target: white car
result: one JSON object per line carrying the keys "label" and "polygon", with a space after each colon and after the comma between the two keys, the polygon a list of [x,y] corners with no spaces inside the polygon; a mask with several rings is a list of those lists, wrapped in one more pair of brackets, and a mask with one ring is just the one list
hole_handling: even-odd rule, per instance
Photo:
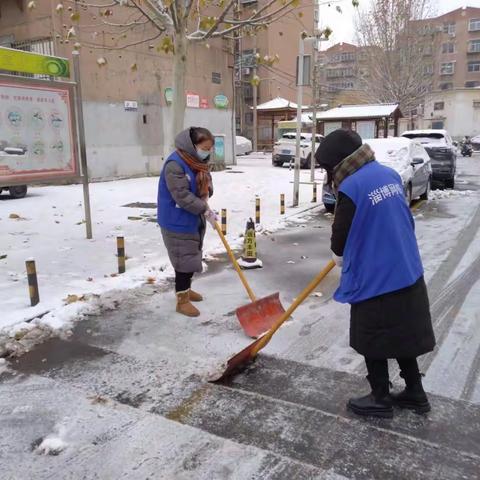
{"label": "white car", "polygon": [[236,136],[236,154],[237,156],[242,155],[249,155],[253,150],[252,146],[252,142],[246,138],[242,136]]}
{"label": "white car", "polygon": [[[296,150],[296,132],[290,132],[288,133],[284,133],[280,139],[275,143],[272,158],[272,164],[275,166],[282,166],[285,164],[293,164],[295,160]],[[300,160],[301,168],[310,168],[312,155],[312,133],[301,133],[300,152]],[[317,150],[324,135],[316,134],[315,152]]]}
{"label": "white car", "polygon": [[[409,206],[414,199],[419,198],[428,200],[431,187],[432,177],[432,170],[430,156],[422,145],[417,141],[404,138],[388,138],[386,139],[370,139],[365,142],[373,149],[375,155],[375,159],[380,163],[393,169],[401,176],[407,201]],[[335,209],[336,198],[331,185],[327,184],[327,176],[325,176],[322,195],[322,200],[327,211],[333,213]]]}
{"label": "white car", "polygon": [[373,139],[366,142],[374,150],[376,159],[378,162],[390,167],[399,173],[402,179],[408,203],[417,198],[421,198],[427,200],[430,192],[432,179],[432,169],[430,156],[426,150],[419,141],[402,138],[389,138],[385,139]]}

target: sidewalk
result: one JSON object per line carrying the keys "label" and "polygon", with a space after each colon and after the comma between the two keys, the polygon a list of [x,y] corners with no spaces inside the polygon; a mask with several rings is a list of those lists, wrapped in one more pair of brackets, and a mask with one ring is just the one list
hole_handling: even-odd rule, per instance
{"label": "sidewalk", "polygon": [[[98,313],[103,305],[97,295],[116,290],[120,299],[121,292],[147,283],[162,284],[172,273],[156,220],[156,201],[158,177],[97,183],[91,184],[91,193],[94,240],[86,240],[83,221],[82,190],[80,185],[31,188],[25,200],[0,200],[0,225],[4,232],[0,237],[0,255],[7,255],[0,262],[0,303],[2,307],[0,330],[12,334],[23,328],[29,328],[23,322],[44,314],[41,323],[55,329],[66,327],[81,315]],[[272,168],[270,155],[252,155],[238,159],[238,165],[227,171],[213,173],[215,192],[210,204],[215,210],[227,209],[228,221],[228,238],[233,246],[239,246],[247,219],[255,215],[255,195],[261,198],[261,231],[275,231],[285,227],[285,217],[280,216],[280,192],[286,195],[287,217],[311,206],[312,187],[301,185],[301,203],[297,209],[290,208],[293,187],[290,183],[294,174],[287,169]],[[25,260],[30,257],[36,259],[41,303],[33,308],[29,306],[25,267]],[[116,239],[117,235],[125,235],[127,260],[127,274],[117,276]],[[215,233],[209,229],[205,244],[206,259],[223,252],[223,248]],[[67,295],[85,296],[85,300],[65,305]],[[309,181],[309,171],[301,171],[302,181]],[[317,170],[317,178],[320,186],[324,177]],[[12,213],[20,218],[9,218]]]}

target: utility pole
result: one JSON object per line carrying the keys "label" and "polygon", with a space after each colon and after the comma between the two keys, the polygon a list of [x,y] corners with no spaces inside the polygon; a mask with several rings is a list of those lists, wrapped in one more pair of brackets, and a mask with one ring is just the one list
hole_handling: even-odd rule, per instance
{"label": "utility pole", "polygon": [[312,133],[311,156],[311,173],[310,178],[311,182],[315,182],[315,173],[316,159],[315,161],[316,145],[317,122],[316,118],[317,108],[317,78],[318,72],[317,67],[318,57],[317,53],[319,44],[318,46],[317,34],[319,27],[319,0],[314,0],[314,18],[313,35],[315,38],[313,46],[312,59],[313,66],[312,71],[312,80],[311,82],[313,106],[312,115]]}
{"label": "utility pole", "polygon": [[294,180],[293,203],[294,208],[299,205],[299,193],[300,171],[300,146],[301,138],[302,116],[303,90],[303,85],[304,81],[303,77],[304,65],[304,39],[303,32],[300,36],[299,45],[298,70],[297,80],[298,84],[297,89],[297,115],[296,138],[296,149],[294,169]]}

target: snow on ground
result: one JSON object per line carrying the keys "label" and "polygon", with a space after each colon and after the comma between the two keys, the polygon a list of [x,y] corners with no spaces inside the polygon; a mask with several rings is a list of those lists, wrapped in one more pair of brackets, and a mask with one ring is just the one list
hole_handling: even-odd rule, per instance
{"label": "snow on ground", "polygon": [[[41,315],[41,320],[34,320],[52,328],[64,327],[83,314],[93,314],[106,307],[98,296],[108,291],[130,289],[145,283],[160,282],[173,275],[155,218],[157,210],[150,208],[129,208],[124,205],[137,202],[156,203],[158,177],[152,177],[90,184],[93,224],[93,240],[85,240],[85,231],[82,187],[77,185],[40,187],[30,188],[26,198],[19,200],[3,199],[0,203],[0,228],[3,233],[0,238],[0,303],[2,307],[0,330],[12,335],[20,329],[30,328],[24,322]],[[271,156],[259,154],[239,159],[238,165],[227,171],[213,173],[215,195],[210,201],[211,207],[218,210],[226,207],[228,218],[228,240],[235,246],[241,246],[241,238],[247,219],[254,216],[256,194],[261,198],[261,231],[273,231],[285,226],[288,217],[311,207],[312,186],[301,184],[299,208],[291,208],[293,171],[271,167]],[[30,307],[29,303],[25,261],[29,257],[35,258],[36,262],[41,302],[35,307]],[[125,238],[127,261],[127,274],[117,275],[116,237],[123,234]],[[209,229],[205,244],[205,252],[207,257],[223,252],[223,248],[214,231]],[[286,194],[287,215],[282,217],[280,213],[280,193]],[[309,171],[301,171],[301,181],[309,181]],[[324,177],[317,170],[317,180],[320,185]]]}

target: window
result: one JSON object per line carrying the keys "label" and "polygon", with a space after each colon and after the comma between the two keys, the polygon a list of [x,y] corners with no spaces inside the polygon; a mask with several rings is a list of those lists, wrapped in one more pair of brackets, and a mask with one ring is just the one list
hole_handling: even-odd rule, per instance
{"label": "window", "polygon": [[434,105],[434,111],[444,110],[445,105],[443,101],[441,102],[435,102]]}
{"label": "window", "polygon": [[327,78],[337,78],[348,77],[352,77],[354,76],[354,72],[353,68],[337,68],[333,69],[328,69],[327,72]]}
{"label": "window", "polygon": [[340,55],[340,58],[342,62],[348,62],[355,61],[355,54],[351,52],[345,52]]}
{"label": "window", "polygon": [[434,66],[431,64],[427,65],[424,65],[423,70],[424,75],[433,75],[434,71]]}
{"label": "window", "polygon": [[470,19],[469,22],[469,31],[471,32],[476,31],[480,31],[480,18],[475,18],[477,19]]}
{"label": "window", "polygon": [[474,61],[468,63],[468,72],[480,72],[480,61]]}
{"label": "window", "polygon": [[480,39],[476,39],[469,42],[469,46],[468,49],[469,53],[480,53]]}
{"label": "window", "polygon": [[453,89],[453,83],[440,83],[439,86],[440,90],[449,90]]}
{"label": "window", "polygon": [[212,83],[215,84],[221,84],[222,82],[222,78],[221,73],[217,72],[212,72]]}
{"label": "window", "polygon": [[456,31],[456,26],[455,22],[445,22],[443,26],[443,32],[450,35],[455,35]]}
{"label": "window", "polygon": [[445,54],[450,54],[455,53],[455,44],[451,42],[447,43],[443,43],[442,46],[442,53]]}
{"label": "window", "polygon": [[445,63],[442,63],[440,67],[440,75],[453,75],[455,72],[455,63],[453,62],[449,62]]}
{"label": "window", "polygon": [[440,121],[432,121],[432,129],[444,129],[444,121],[442,120],[438,120]]}
{"label": "window", "polygon": [[424,46],[424,52],[423,52],[425,56],[429,56],[433,54],[433,46],[430,44]]}
{"label": "window", "polygon": [[473,101],[473,108],[476,109],[480,109],[480,101]]}
{"label": "window", "polygon": [[480,81],[467,81],[465,84],[465,88],[475,88],[480,86]]}

